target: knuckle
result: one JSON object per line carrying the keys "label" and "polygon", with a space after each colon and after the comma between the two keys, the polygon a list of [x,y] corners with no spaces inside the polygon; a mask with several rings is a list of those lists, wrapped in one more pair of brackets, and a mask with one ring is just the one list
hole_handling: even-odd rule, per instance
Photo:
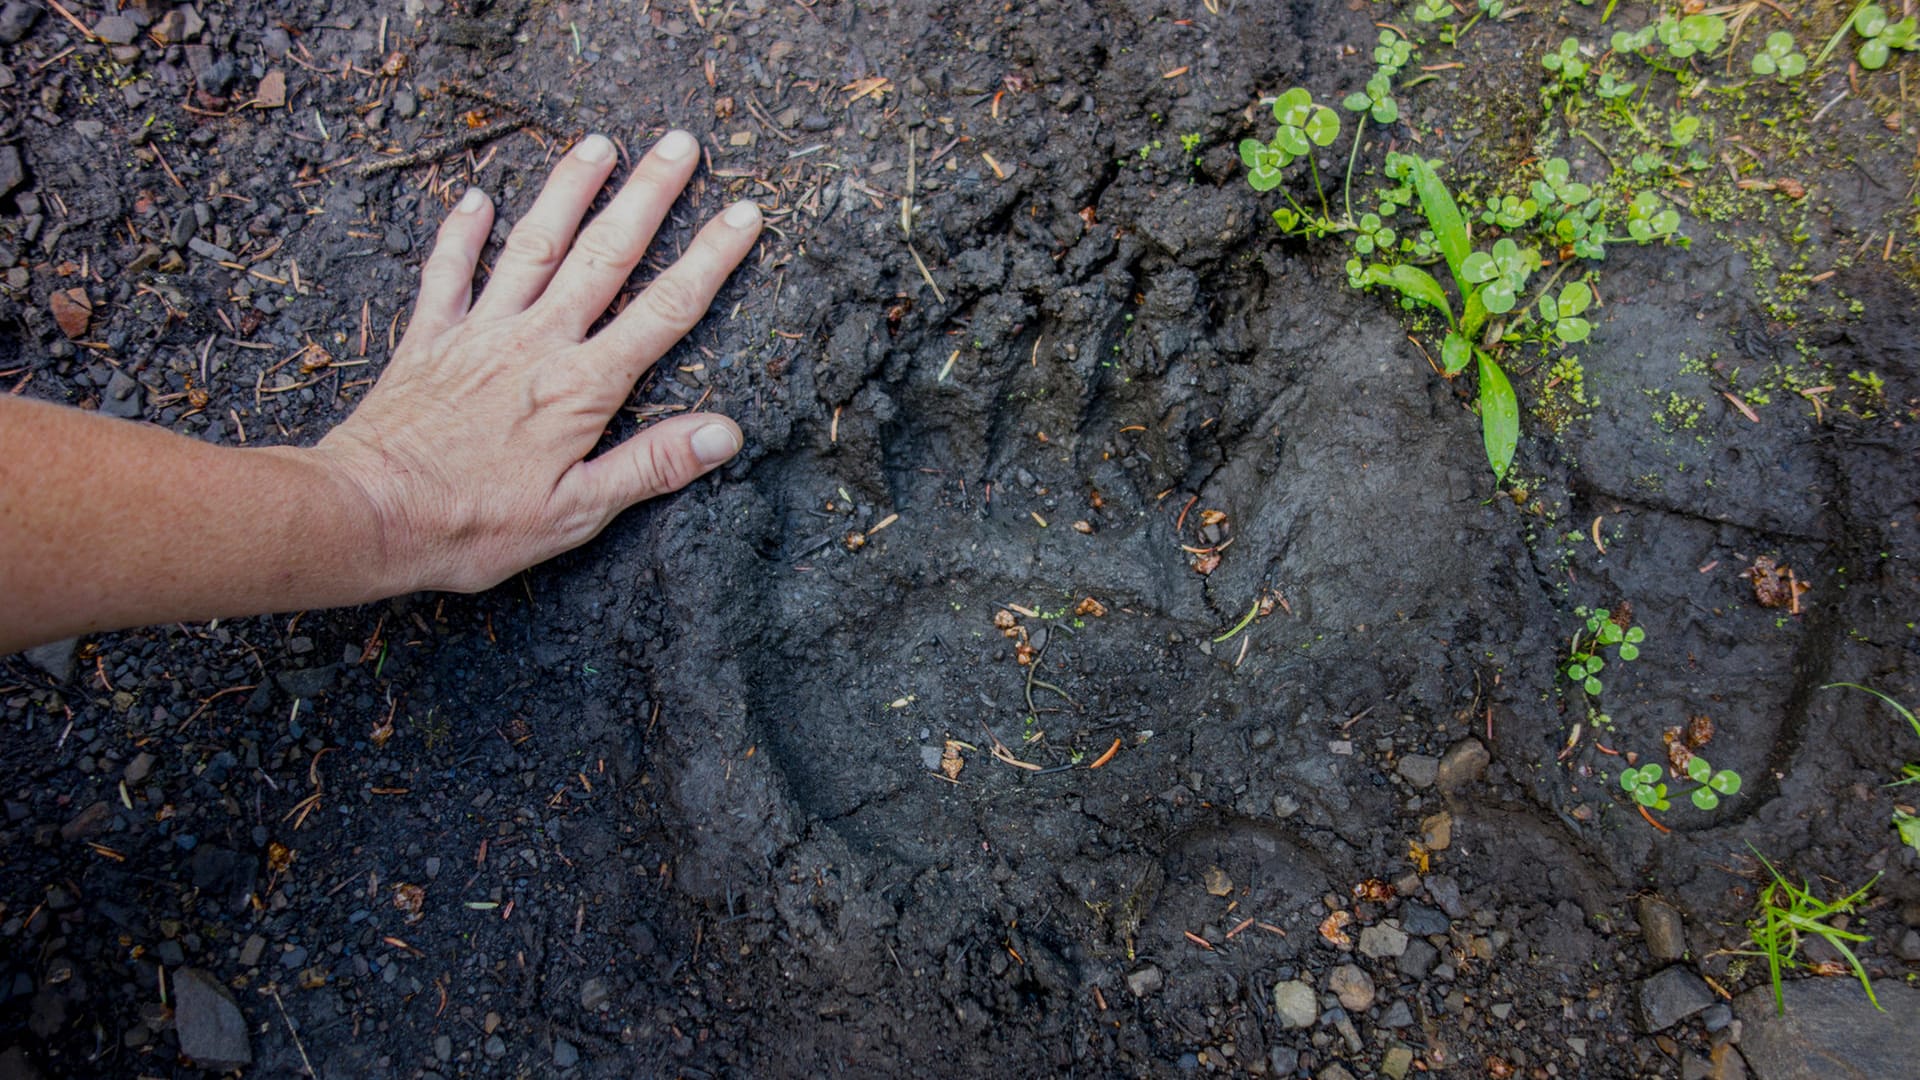
{"label": "knuckle", "polygon": [[630,239],[617,233],[612,227],[601,225],[586,229],[575,243],[573,257],[581,259],[588,269],[615,268],[638,262],[638,255],[631,252],[634,246]]}
{"label": "knuckle", "polygon": [[674,452],[667,440],[649,439],[639,454],[633,455],[634,481],[631,493],[635,499],[645,499],[679,489],[690,479],[685,463]]}
{"label": "knuckle", "polygon": [[524,225],[511,231],[504,246],[505,254],[518,261],[549,269],[558,265],[564,254],[564,246],[558,237],[545,229]]}
{"label": "knuckle", "polygon": [[673,327],[683,332],[692,327],[707,310],[708,300],[702,291],[686,277],[670,271],[654,281],[644,293],[648,311]]}

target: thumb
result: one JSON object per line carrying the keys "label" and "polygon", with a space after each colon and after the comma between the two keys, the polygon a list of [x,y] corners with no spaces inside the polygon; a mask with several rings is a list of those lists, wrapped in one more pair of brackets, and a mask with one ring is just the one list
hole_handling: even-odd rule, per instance
{"label": "thumb", "polygon": [[575,464],[561,483],[583,502],[598,507],[608,518],[636,503],[680,489],[733,457],[742,445],[742,434],[732,419],[716,414],[698,414],[671,418],[657,423],[597,458]]}

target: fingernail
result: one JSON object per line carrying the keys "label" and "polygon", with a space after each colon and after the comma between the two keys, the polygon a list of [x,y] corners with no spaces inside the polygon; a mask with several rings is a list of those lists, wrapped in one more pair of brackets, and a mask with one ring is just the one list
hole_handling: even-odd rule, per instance
{"label": "fingernail", "polygon": [[614,147],[610,139],[603,135],[594,134],[589,136],[580,143],[576,151],[579,158],[586,161],[597,163],[609,160],[614,152]]}
{"label": "fingernail", "polygon": [[740,445],[732,429],[725,424],[713,423],[702,427],[693,433],[690,444],[698,460],[704,465],[716,465],[733,457],[740,450]]}
{"label": "fingernail", "polygon": [[668,133],[655,147],[655,151],[661,158],[671,161],[680,161],[689,157],[697,150],[697,144],[691,135],[684,131],[676,130]]}
{"label": "fingernail", "polygon": [[737,228],[748,228],[757,222],[760,216],[760,212],[756,204],[750,201],[742,201],[735,204],[726,211],[723,219],[727,225]]}
{"label": "fingernail", "polygon": [[455,208],[456,213],[471,214],[481,209],[486,201],[486,195],[478,188],[469,188],[459,201]]}

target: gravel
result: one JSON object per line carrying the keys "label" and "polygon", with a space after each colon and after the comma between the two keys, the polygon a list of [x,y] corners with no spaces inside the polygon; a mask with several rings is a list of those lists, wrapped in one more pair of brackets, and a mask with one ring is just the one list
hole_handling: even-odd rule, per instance
{"label": "gravel", "polygon": [[1703,981],[1686,968],[1677,966],[1668,968],[1640,983],[1636,989],[1641,1031],[1649,1034],[1662,1031],[1714,1004],[1715,998]]}
{"label": "gravel", "polygon": [[1451,792],[1459,791],[1483,776],[1490,762],[1490,754],[1479,739],[1469,737],[1453,745],[1444,755],[1438,764],[1435,783],[1442,791]]}
{"label": "gravel", "polygon": [[1669,962],[1678,960],[1686,955],[1686,947],[1683,920],[1676,909],[1653,897],[1643,897],[1638,904],[1638,920],[1649,952],[1656,961]]}
{"label": "gravel", "polygon": [[1406,951],[1409,943],[1409,935],[1391,924],[1381,924],[1364,928],[1359,935],[1358,949],[1362,955],[1375,959],[1399,957]]}

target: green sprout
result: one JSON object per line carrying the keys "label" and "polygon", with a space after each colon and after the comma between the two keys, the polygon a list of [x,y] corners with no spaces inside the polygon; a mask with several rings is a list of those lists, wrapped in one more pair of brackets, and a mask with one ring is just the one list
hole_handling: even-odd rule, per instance
{"label": "green sprout", "polygon": [[1413,13],[1415,21],[1425,24],[1448,21],[1455,13],[1451,5],[1444,0],[1420,0]]}
{"label": "green sprout", "polygon": [[1412,55],[1412,43],[1390,28],[1382,28],[1378,38],[1378,43],[1373,52],[1373,58],[1380,75],[1391,77],[1408,63]]}
{"label": "green sprout", "polygon": [[1911,52],[1920,48],[1920,27],[1915,16],[1909,16],[1896,22],[1890,20],[1884,9],[1878,4],[1867,4],[1858,9],[1850,23],[1856,33],[1867,40],[1860,45],[1857,55],[1861,66],[1869,70],[1878,70],[1889,61],[1893,48]]}
{"label": "green sprout", "polygon": [[1368,81],[1364,90],[1348,95],[1342,103],[1349,112],[1368,112],[1377,123],[1390,124],[1399,118],[1399,108],[1391,93],[1391,82],[1384,69]]}
{"label": "green sprout", "polygon": [[1555,51],[1547,53],[1542,59],[1543,68],[1558,74],[1562,83],[1576,86],[1584,82],[1590,66],[1581,58],[1581,48],[1577,37],[1567,37]]}
{"label": "green sprout", "polygon": [[1650,191],[1643,191],[1636,194],[1629,205],[1628,233],[1637,243],[1646,244],[1658,240],[1669,240],[1675,237],[1679,223],[1678,212],[1665,206],[1656,194]]}
{"label": "green sprout", "polygon": [[1795,78],[1804,73],[1807,66],[1807,59],[1798,49],[1793,35],[1787,31],[1775,31],[1768,36],[1762,51],[1755,54],[1751,61],[1751,70],[1758,75],[1774,75],[1780,82]]}
{"label": "green sprout", "polygon": [[[1860,684],[1841,682],[1825,685],[1821,689],[1848,688],[1863,691],[1878,698],[1909,724],[1916,736],[1920,736],[1920,718],[1894,698],[1882,692]],[[1920,818],[1908,811],[1896,808],[1891,819],[1903,843],[1920,853]],[[1894,787],[1920,782],[1920,764],[1908,763],[1902,770],[1903,778],[1887,786]]]}
{"label": "green sprout", "polygon": [[1714,770],[1706,759],[1696,754],[1687,761],[1685,772],[1688,778],[1701,786],[1693,790],[1690,795],[1691,800],[1698,809],[1709,812],[1719,805],[1721,795],[1731,796],[1738,793],[1742,786],[1742,777],[1731,769]]}
{"label": "green sprout", "polygon": [[1670,134],[1667,146],[1675,148],[1686,147],[1693,142],[1701,126],[1701,118],[1691,114],[1683,114],[1672,119],[1669,128]]}
{"label": "green sprout", "polygon": [[1659,764],[1651,763],[1637,768],[1629,768],[1621,774],[1620,785],[1640,805],[1649,809],[1664,811],[1670,808],[1670,803],[1667,799],[1667,785],[1660,782],[1665,772]]}
{"label": "green sprout", "polygon": [[1563,343],[1572,344],[1587,340],[1592,325],[1580,315],[1592,304],[1592,290],[1586,283],[1576,281],[1564,287],[1557,300],[1549,293],[1541,294],[1536,304],[1541,319]]}
{"label": "green sprout", "polygon": [[1384,251],[1390,249],[1395,240],[1395,231],[1385,225],[1379,215],[1372,213],[1363,214],[1358,223],[1358,233],[1352,240],[1353,250],[1360,255],[1372,254],[1376,249]]}
{"label": "green sprout", "polygon": [[1875,1008],[1882,1011],[1865,970],[1848,944],[1870,941],[1870,936],[1840,929],[1829,922],[1834,916],[1851,914],[1864,899],[1880,875],[1838,901],[1829,903],[1819,900],[1808,885],[1795,887],[1756,848],[1753,852],[1773,878],[1760,895],[1758,916],[1748,923],[1751,944],[1766,958],[1777,1012],[1784,1014],[1782,971],[1797,964],[1808,966],[1797,958],[1802,935],[1818,936],[1845,958]]}
{"label": "green sprout", "polygon": [[1677,18],[1669,14],[1656,24],[1655,35],[1671,57],[1680,60],[1688,59],[1697,53],[1703,56],[1711,56],[1725,38],[1729,26],[1723,17],[1701,13]]}
{"label": "green sprout", "polygon": [[1270,191],[1280,184],[1282,171],[1296,159],[1308,156],[1313,146],[1326,147],[1338,137],[1340,126],[1339,116],[1328,108],[1313,102],[1310,91],[1296,86],[1282,95],[1274,102],[1272,111],[1278,125],[1272,140],[1266,144],[1250,137],[1239,144],[1240,157],[1249,170],[1249,184],[1257,191]]}
{"label": "green sprout", "polygon": [[1202,139],[1201,133],[1191,132],[1179,135],[1183,153],[1191,157],[1197,152]]}
{"label": "green sprout", "polygon": [[1589,696],[1598,697],[1605,688],[1597,674],[1605,668],[1604,649],[1614,647],[1618,659],[1624,662],[1636,661],[1646,636],[1643,628],[1629,624],[1626,628],[1615,622],[1609,609],[1588,610],[1580,607],[1575,613],[1586,617],[1585,631],[1576,631],[1570,649],[1570,659],[1565,671],[1567,676]]}

